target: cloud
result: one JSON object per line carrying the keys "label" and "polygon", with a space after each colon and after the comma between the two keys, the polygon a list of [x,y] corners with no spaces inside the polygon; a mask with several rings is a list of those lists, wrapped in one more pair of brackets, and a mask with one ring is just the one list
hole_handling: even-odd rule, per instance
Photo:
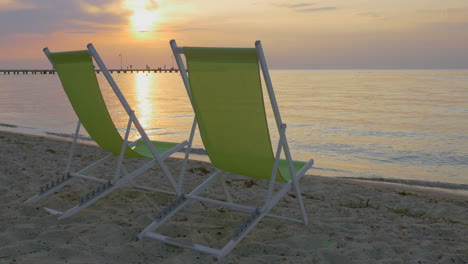
{"label": "cloud", "polygon": [[[33,8],[14,9],[7,12],[2,12],[0,16],[0,24],[9,26],[0,27],[0,37],[12,35],[33,33],[38,34],[48,34],[60,31],[76,32],[93,31],[97,28],[104,30],[109,30],[116,26],[126,25],[128,22],[128,11],[121,9],[119,11],[120,0],[114,0],[94,1],[92,5],[87,2],[82,0],[68,1],[46,0],[40,0],[41,4]],[[20,3],[24,7],[32,7],[38,0],[24,0],[21,2],[16,1],[15,3]],[[11,3],[11,0],[0,0],[2,5],[7,2]],[[77,21],[83,21],[87,23],[77,23]]]}
{"label": "cloud", "polygon": [[122,8],[122,4],[121,1],[111,0],[98,1],[98,4],[97,1],[82,0],[80,0],[77,2],[82,11],[89,14],[98,15],[104,14],[121,15],[127,13],[127,11],[126,10]]}
{"label": "cloud", "polygon": [[198,31],[206,31],[210,29],[207,27],[193,27],[179,26],[171,25],[170,27],[166,27],[162,29],[156,30],[154,31],[161,32],[181,32]]}
{"label": "cloud", "polygon": [[64,32],[67,34],[95,34],[98,32],[92,31],[84,31],[80,32],[76,31],[72,31],[70,32]]}
{"label": "cloud", "polygon": [[368,11],[370,12],[364,12],[357,14],[364,17],[379,18],[383,18],[383,15],[379,13],[375,12],[374,12]]}
{"label": "cloud", "polygon": [[141,0],[136,2],[133,0],[127,0],[123,2],[122,2],[121,6],[125,9],[134,11],[137,10],[145,10],[151,12],[159,9],[159,6],[155,0]]}
{"label": "cloud", "polygon": [[287,2],[289,3],[273,4],[273,6],[281,8],[285,8],[290,9],[296,12],[302,13],[309,12],[315,12],[326,11],[335,10],[338,8],[334,7],[312,7],[316,5],[313,3],[306,2],[298,3],[291,3]]}
{"label": "cloud", "polygon": [[419,13],[436,14],[444,13],[451,14],[468,14],[468,8],[444,8],[442,9],[422,9],[418,11]]}
{"label": "cloud", "polygon": [[83,27],[95,29],[109,29],[114,28],[116,29],[120,27],[120,25],[118,24],[104,23],[100,23],[87,20],[73,19],[75,20],[69,20],[65,22],[75,25],[77,25]]}
{"label": "cloud", "polygon": [[301,8],[312,6],[315,4],[311,3],[298,3],[294,4],[288,3],[284,3],[286,4],[277,4],[274,6],[288,8],[292,9],[296,9]]}
{"label": "cloud", "polygon": [[16,0],[0,0],[0,12],[7,12],[16,10],[31,9],[36,8],[36,5],[32,3],[24,3]]}
{"label": "cloud", "polygon": [[446,33],[449,32],[461,32],[463,33],[468,32],[468,21],[466,22],[441,22],[433,23],[426,25],[426,28],[432,30],[437,30],[437,31]]}
{"label": "cloud", "polygon": [[335,10],[338,8],[334,7],[321,7],[319,8],[308,8],[296,10],[296,12],[315,12],[328,11]]}

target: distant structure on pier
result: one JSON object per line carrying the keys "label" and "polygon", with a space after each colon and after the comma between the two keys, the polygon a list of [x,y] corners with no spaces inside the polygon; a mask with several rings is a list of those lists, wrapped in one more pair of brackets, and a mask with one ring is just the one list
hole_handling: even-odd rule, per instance
{"label": "distant structure on pier", "polygon": [[[168,69],[156,68],[152,69],[148,67],[144,69],[109,69],[110,74],[111,73],[119,73],[117,74],[124,73],[169,73],[176,73],[180,70],[173,68]],[[22,74],[20,75],[33,74],[42,74],[40,75],[49,74],[55,74],[55,70],[51,70],[31,69],[27,70],[27,69],[16,70],[12,69],[6,69],[4,70],[0,70],[0,73],[2,73],[5,75],[11,75],[9,74],[15,75]],[[96,73],[100,73],[101,71],[100,69],[96,69]]]}

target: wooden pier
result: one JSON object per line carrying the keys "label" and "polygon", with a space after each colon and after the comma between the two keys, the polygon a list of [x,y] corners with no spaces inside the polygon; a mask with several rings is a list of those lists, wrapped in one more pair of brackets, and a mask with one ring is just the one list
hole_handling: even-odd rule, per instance
{"label": "wooden pier", "polygon": [[[170,69],[154,68],[156,69],[109,69],[110,74],[111,73],[118,73],[116,74],[125,73],[176,73],[180,70],[172,68]],[[18,70],[0,69],[0,74],[7,75],[13,75],[42,74],[40,75],[49,74],[55,74],[55,70],[33,69],[24,69]],[[100,73],[102,71],[98,69],[97,68],[96,73]]]}

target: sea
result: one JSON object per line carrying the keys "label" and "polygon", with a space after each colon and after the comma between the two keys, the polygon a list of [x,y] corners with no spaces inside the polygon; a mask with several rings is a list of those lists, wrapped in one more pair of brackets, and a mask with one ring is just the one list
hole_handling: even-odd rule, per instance
{"label": "sea", "polygon": [[[347,177],[453,189],[468,190],[468,70],[271,70],[271,76],[283,122],[287,124],[287,137],[294,160],[315,160],[315,164],[308,174],[336,177]],[[0,75],[0,130],[70,139],[75,130],[77,119],[67,99],[57,76],[53,74],[39,75],[6,75]],[[113,77],[150,137],[156,140],[179,142],[188,139],[194,115],[179,73],[112,73]],[[122,135],[129,119],[101,73],[97,75],[111,115]],[[264,92],[273,144],[278,141],[278,134],[266,92]],[[194,142],[194,148],[203,149],[202,141],[197,133]],[[93,144],[86,132],[82,129],[81,142]],[[205,155],[194,155],[196,159],[209,160]],[[138,135],[133,128],[131,138],[135,139]]]}

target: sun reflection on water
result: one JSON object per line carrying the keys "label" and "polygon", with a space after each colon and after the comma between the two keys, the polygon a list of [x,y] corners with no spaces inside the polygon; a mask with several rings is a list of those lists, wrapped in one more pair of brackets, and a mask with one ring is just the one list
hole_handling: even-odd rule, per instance
{"label": "sun reflection on water", "polygon": [[158,79],[155,74],[149,74],[140,72],[136,74],[134,79],[135,95],[135,111],[137,115],[142,126],[146,129],[149,129],[155,126],[151,121],[154,120],[154,116],[157,112],[156,107],[157,109],[156,101],[157,103],[156,93],[152,92],[152,90],[158,88]]}

